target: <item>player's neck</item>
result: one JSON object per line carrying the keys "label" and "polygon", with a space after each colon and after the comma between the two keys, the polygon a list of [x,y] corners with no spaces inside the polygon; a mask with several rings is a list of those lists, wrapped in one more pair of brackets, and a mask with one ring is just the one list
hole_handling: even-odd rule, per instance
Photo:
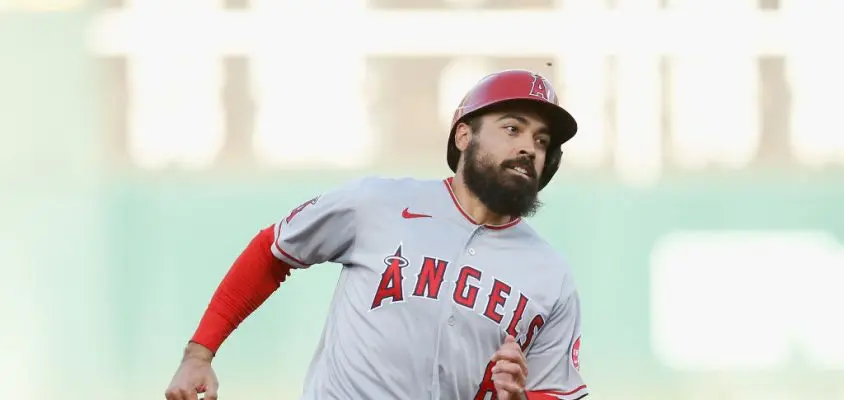
{"label": "player's neck", "polygon": [[457,174],[453,177],[451,187],[456,199],[463,211],[470,216],[472,220],[479,224],[488,225],[502,225],[511,221],[513,217],[494,213],[487,208],[481,201],[467,186],[461,174]]}

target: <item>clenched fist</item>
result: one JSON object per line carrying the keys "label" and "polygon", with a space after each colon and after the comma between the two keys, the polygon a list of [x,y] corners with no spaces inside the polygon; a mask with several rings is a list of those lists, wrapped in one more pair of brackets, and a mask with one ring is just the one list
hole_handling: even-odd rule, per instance
{"label": "clenched fist", "polygon": [[165,393],[166,400],[198,400],[198,395],[204,392],[206,400],[217,400],[218,383],[217,378],[211,366],[211,362],[213,355],[210,350],[200,345],[191,342],[185,352],[185,355],[170,384]]}
{"label": "clenched fist", "polygon": [[497,393],[498,400],[519,400],[526,399],[525,392],[526,379],[528,373],[526,360],[519,346],[513,337],[509,335],[505,338],[505,342],[493,356],[491,360],[495,364],[492,370],[492,380]]}

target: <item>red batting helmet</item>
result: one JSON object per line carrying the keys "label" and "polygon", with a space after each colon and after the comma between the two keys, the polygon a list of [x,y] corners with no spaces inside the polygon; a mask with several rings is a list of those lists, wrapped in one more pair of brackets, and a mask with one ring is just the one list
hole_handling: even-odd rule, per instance
{"label": "red batting helmet", "polygon": [[539,179],[539,189],[544,188],[559,168],[562,152],[561,145],[573,137],[577,130],[577,123],[568,111],[559,106],[556,94],[549,81],[537,73],[524,70],[505,70],[484,77],[468,92],[454,113],[447,149],[447,162],[452,171],[456,172],[461,151],[456,147],[455,140],[456,126],[467,118],[480,114],[491,107],[512,102],[528,102],[536,107],[539,113],[547,118],[551,136],[551,140],[543,172]]}

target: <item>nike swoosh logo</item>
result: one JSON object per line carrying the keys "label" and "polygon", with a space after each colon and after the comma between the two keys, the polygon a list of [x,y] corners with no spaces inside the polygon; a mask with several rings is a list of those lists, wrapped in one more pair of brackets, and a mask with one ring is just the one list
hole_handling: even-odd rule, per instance
{"label": "nike swoosh logo", "polygon": [[408,208],[405,208],[402,212],[402,217],[406,219],[421,218],[431,218],[431,215],[414,213],[410,212]]}

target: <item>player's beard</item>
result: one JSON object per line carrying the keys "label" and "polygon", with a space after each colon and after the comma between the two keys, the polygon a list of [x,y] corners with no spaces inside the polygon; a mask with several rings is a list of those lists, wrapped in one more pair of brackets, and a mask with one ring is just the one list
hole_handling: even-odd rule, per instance
{"label": "player's beard", "polygon": [[[496,214],[514,217],[531,217],[542,206],[538,198],[538,178],[532,160],[527,158],[507,160],[501,163],[496,163],[488,156],[480,151],[478,142],[472,140],[464,153],[465,160],[463,172],[463,178],[467,186],[489,210]],[[508,169],[514,166],[519,166],[528,170],[532,176],[529,180],[513,175]]]}

